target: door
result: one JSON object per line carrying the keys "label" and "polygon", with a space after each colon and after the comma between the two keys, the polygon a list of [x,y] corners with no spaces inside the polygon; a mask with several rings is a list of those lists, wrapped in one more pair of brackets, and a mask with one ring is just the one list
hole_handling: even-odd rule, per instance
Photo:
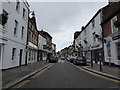
{"label": "door", "polygon": [[20,51],[20,55],[19,62],[19,66],[23,65],[22,64],[22,54],[23,50],[21,48]]}

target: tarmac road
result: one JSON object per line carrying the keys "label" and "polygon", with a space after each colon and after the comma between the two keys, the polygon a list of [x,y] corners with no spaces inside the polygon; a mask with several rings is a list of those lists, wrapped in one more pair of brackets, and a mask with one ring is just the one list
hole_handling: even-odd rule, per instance
{"label": "tarmac road", "polygon": [[89,73],[81,69],[80,67],[78,68],[74,65],[69,63],[69,62],[63,60],[59,60],[57,63],[53,64],[49,67],[42,71],[36,74],[31,77],[28,78],[22,82],[18,84],[11,88],[118,88],[118,82],[113,81],[105,78],[99,77],[98,75]]}

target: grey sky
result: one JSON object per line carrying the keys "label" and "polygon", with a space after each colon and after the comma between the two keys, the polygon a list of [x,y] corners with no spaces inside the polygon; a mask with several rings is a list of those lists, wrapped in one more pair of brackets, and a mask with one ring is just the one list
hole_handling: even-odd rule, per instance
{"label": "grey sky", "polygon": [[54,42],[57,46],[57,50],[61,50],[60,49],[71,44],[73,40],[73,36],[75,31],[78,30],[80,30],[81,26],[86,25],[87,23],[92,17],[100,8],[105,6],[106,4],[107,6],[107,2],[29,2],[31,10],[35,11],[36,16],[37,20],[37,25],[39,30],[42,29],[50,33],[53,38],[53,44]]}

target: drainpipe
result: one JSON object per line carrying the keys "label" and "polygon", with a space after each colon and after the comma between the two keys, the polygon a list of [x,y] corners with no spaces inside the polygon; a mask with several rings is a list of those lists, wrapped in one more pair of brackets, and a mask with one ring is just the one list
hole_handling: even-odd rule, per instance
{"label": "drainpipe", "polygon": [[29,31],[28,33],[29,29],[29,16],[30,10],[28,10],[28,25],[27,30],[27,34],[26,47],[27,51],[26,52],[25,65],[27,65],[27,58],[28,54],[27,56],[28,52],[28,35]]}

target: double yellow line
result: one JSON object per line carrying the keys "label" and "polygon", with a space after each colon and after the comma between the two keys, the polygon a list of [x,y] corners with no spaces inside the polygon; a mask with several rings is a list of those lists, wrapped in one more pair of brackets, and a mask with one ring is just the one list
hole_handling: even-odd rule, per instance
{"label": "double yellow line", "polygon": [[[72,64],[74,66],[81,70],[86,72],[92,74],[92,75],[98,76],[98,77],[101,77],[101,78],[107,79],[107,80],[110,80],[114,82],[120,83],[120,81],[119,80],[112,79],[95,73],[93,72],[87,71],[88,70],[82,69],[81,67],[77,66],[76,65]],[[70,63],[71,64],[71,63]]]}
{"label": "double yellow line", "polygon": [[[54,65],[54,63],[51,63],[53,64],[49,64],[51,65],[41,71],[37,73],[31,77],[30,78],[34,79],[35,78],[42,74],[44,72],[48,69]],[[23,87],[23,86],[31,81],[32,80],[25,80],[20,83],[14,86],[13,88],[19,88]]]}

